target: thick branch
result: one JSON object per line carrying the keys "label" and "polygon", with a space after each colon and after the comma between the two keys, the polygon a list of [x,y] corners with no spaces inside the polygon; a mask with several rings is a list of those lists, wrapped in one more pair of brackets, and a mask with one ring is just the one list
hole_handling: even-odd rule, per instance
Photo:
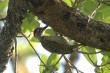
{"label": "thick branch", "polygon": [[[23,0],[20,1],[20,0],[10,0],[9,3],[8,11],[7,14],[6,21],[2,30],[1,29],[0,38],[0,73],[1,73],[5,70],[6,66],[5,66],[8,61],[9,58],[13,51],[12,52],[13,48],[12,50],[13,46],[13,42],[16,37],[17,33],[20,31],[21,23],[22,19],[23,19],[26,12],[26,7],[25,9],[26,5],[25,7],[24,2]],[[17,2],[15,3],[14,1],[15,1]]]}
{"label": "thick branch", "polygon": [[110,51],[110,33],[109,35],[110,29],[110,25],[107,24],[102,22],[91,19],[91,20],[88,24],[88,20],[89,18],[81,13],[80,11],[73,9],[75,10],[73,10],[64,3],[58,0],[46,0],[42,2],[42,0],[34,1],[36,0],[30,0],[31,4],[31,8],[35,15],[36,15],[46,24],[52,27],[55,31],[59,32],[59,33],[69,37],[74,40],[88,46],[101,49],[103,50],[107,50]]}

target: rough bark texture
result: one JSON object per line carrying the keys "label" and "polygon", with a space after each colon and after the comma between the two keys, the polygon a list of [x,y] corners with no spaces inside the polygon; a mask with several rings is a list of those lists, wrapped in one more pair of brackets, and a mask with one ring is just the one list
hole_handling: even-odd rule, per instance
{"label": "rough bark texture", "polygon": [[[9,3],[7,14],[6,21],[3,28],[0,33],[0,73],[1,73],[5,70],[6,66],[7,63],[9,58],[13,51],[13,47],[14,39],[15,39],[17,34],[20,30],[21,24],[22,19],[23,19],[26,12],[26,7],[23,0],[19,1],[21,0],[10,0]],[[17,2],[14,2],[15,1]]]}
{"label": "rough bark texture", "polygon": [[69,7],[63,2],[60,1],[62,0],[45,0],[45,2],[41,0],[36,1],[34,0],[30,0],[31,4],[31,8],[35,15],[39,17],[39,19],[40,19],[46,24],[52,27],[55,31],[59,32],[59,33],[71,38],[72,39],[78,42],[83,44],[83,45],[92,47],[97,48],[104,50],[110,51],[110,33],[109,35],[110,29],[110,25],[102,22],[91,19],[91,20],[88,24],[88,20],[89,18],[81,13],[80,11],[73,9]]}

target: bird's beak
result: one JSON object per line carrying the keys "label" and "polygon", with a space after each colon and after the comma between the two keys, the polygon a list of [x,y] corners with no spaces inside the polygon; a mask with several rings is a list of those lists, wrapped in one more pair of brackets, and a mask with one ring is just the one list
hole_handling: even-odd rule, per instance
{"label": "bird's beak", "polygon": [[47,26],[43,27],[42,31],[43,31],[49,26],[45,25]]}

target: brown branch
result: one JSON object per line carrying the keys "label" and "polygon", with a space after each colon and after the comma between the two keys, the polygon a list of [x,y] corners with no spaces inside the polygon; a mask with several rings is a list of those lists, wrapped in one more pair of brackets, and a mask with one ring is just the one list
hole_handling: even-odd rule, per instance
{"label": "brown branch", "polygon": [[43,65],[46,66],[42,59],[41,60],[40,56],[35,49],[31,43],[25,35],[26,34],[24,34],[21,32],[22,35],[27,41],[35,53],[36,54]]}
{"label": "brown branch", "polygon": [[[39,19],[40,19],[46,24],[52,27],[55,31],[68,37],[69,37],[77,42],[82,43],[83,45],[92,47],[97,48],[104,50],[110,51],[110,33],[109,35],[110,29],[110,25],[106,23],[99,21],[98,21],[91,19],[88,24],[88,20],[89,18],[83,14],[78,10],[73,9],[69,7],[64,3],[60,0],[48,0],[44,1],[40,0],[34,1],[36,0],[29,0],[30,2],[30,8],[37,17],[38,15]],[[44,3],[45,5],[43,5]],[[45,3],[46,1],[46,4]]]}
{"label": "brown branch", "polygon": [[7,14],[6,21],[3,28],[0,33],[0,73],[1,73],[5,70],[6,66],[5,66],[7,63],[10,56],[10,54],[12,54],[13,50],[12,47],[13,49],[13,45],[14,39],[15,39],[17,34],[20,30],[21,24],[24,17],[27,11],[27,7],[26,9],[27,6],[25,6],[25,1],[23,0],[9,0],[9,4]]}
{"label": "brown branch", "polygon": [[[75,64],[78,59],[79,55],[78,57],[78,53],[73,53],[75,52],[71,53],[69,57],[69,61],[74,64]],[[64,68],[66,71],[63,73],[72,73],[69,71],[71,70],[66,70],[69,69],[69,68],[68,64],[66,63],[64,67]]]}

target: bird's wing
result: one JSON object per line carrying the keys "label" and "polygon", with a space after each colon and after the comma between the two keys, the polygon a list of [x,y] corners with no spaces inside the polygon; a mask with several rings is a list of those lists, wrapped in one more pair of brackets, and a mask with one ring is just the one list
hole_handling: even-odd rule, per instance
{"label": "bird's wing", "polygon": [[65,44],[65,45],[69,43],[66,41],[67,40],[60,36],[46,36],[45,38],[48,40],[50,40],[57,43],[61,44]]}

